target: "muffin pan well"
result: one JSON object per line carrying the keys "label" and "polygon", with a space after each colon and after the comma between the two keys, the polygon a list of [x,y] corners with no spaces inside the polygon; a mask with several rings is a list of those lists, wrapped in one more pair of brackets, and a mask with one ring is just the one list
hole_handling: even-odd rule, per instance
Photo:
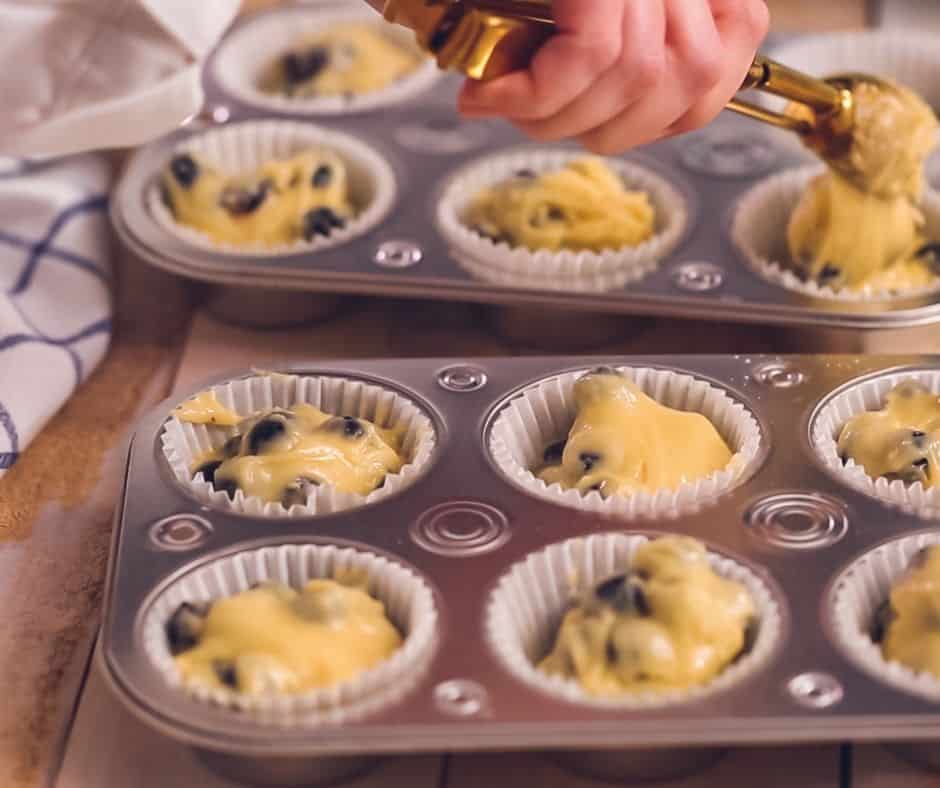
{"label": "muffin pan well", "polygon": [[[206,70],[207,107],[202,115],[183,129],[140,150],[129,162],[111,200],[112,221],[125,246],[150,263],[188,277],[243,290],[257,289],[258,312],[265,312],[265,289],[423,297],[459,301],[560,307],[598,312],[675,316],[724,321],[878,329],[910,327],[940,322],[940,305],[935,292],[923,292],[881,300],[834,298],[810,288],[790,287],[754,267],[733,242],[732,223],[740,199],[765,177],[814,161],[810,155],[772,130],[728,113],[705,130],[652,145],[622,157],[622,169],[644,173],[682,201],[681,213],[660,225],[683,229],[665,238],[661,255],[642,253],[642,264],[583,273],[582,266],[561,265],[565,256],[513,255],[497,245],[461,245],[441,199],[473,165],[506,155],[513,158],[545,155],[545,145],[528,145],[510,125],[494,121],[462,122],[454,109],[459,80],[452,75],[428,82],[422,91],[405,93],[378,109],[326,115],[312,113],[301,104],[259,108],[217,78],[217,63],[211,60]],[[348,135],[374,151],[394,172],[397,185],[385,216],[361,234],[285,255],[211,250],[188,241],[157,220],[147,198],[155,177],[177,147],[198,143],[198,135],[259,120],[310,121],[330,132]],[[266,12],[237,25],[230,39],[273,15],[303,16],[303,6]],[[520,257],[537,257],[546,265],[517,266]],[[549,147],[551,155],[563,156],[570,146]],[[231,51],[223,42],[215,60]],[[326,4],[340,9],[351,4],[337,1]],[[324,4],[308,10],[315,18]]]}
{"label": "muffin pan well", "polygon": [[[940,356],[678,356],[674,357],[567,357],[300,362],[277,370],[296,375],[360,380],[399,392],[426,412],[438,434],[433,460],[412,483],[365,508],[299,517],[272,517],[206,507],[177,481],[161,447],[160,435],[177,400],[165,402],[142,420],[131,439],[106,591],[99,665],[122,701],[151,726],[196,748],[265,768],[329,758],[422,751],[559,748],[575,751],[661,749],[673,760],[685,751],[739,744],[861,740],[927,740],[940,738],[940,709],[934,693],[914,692],[871,667],[871,654],[853,654],[852,621],[832,613],[844,606],[846,580],[865,572],[865,556],[877,562],[892,540],[925,534],[940,539],[940,524],[931,511],[909,512],[866,494],[827,468],[814,448],[814,424],[834,396],[876,376],[921,376],[940,367]],[[694,536],[707,543],[715,566],[747,579],[763,614],[752,649],[706,692],[664,704],[585,703],[520,678],[519,658],[534,640],[503,641],[506,626],[528,626],[519,592],[545,560],[576,561],[599,546],[602,563],[618,544],[667,533]],[[724,391],[760,425],[760,447],[750,472],[693,511],[609,514],[534,495],[505,476],[490,453],[490,432],[504,407],[535,384],[601,365],[679,372]],[[297,555],[353,555],[393,570],[375,575],[396,616],[422,630],[406,673],[396,661],[391,684],[339,697],[296,720],[194,698],[170,681],[154,640],[154,619],[181,588],[210,598],[264,576],[300,577],[289,563]],[[244,376],[235,374],[205,383],[191,393]],[[395,576],[408,579],[400,590],[409,598],[396,601]],[[581,574],[586,578],[604,567],[591,563]],[[548,594],[529,610],[552,604]]]}

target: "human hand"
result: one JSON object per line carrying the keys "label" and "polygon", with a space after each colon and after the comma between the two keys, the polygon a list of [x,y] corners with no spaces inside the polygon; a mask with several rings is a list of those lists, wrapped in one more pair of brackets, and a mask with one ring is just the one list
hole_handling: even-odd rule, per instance
{"label": "human hand", "polygon": [[594,153],[610,154],[703,126],[715,118],[740,87],[770,23],[766,0],[554,0],[553,7],[558,32],[538,51],[529,68],[483,83],[468,80],[459,96],[459,109],[467,118],[505,117],[530,137],[543,142],[574,137]]}

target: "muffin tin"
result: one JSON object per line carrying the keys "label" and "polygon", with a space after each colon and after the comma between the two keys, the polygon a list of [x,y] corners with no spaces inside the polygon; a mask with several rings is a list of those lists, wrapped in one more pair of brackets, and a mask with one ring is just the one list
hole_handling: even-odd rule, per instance
{"label": "muffin tin", "polygon": [[[173,405],[207,386],[256,374],[248,371],[227,375],[161,404],[141,421],[131,438],[106,587],[99,664],[117,694],[136,715],[161,732],[205,752],[209,763],[241,778],[274,782],[338,776],[362,767],[360,757],[403,752],[527,749],[564,750],[567,761],[582,771],[595,762],[628,775],[631,752],[653,747],[670,767],[683,768],[709,761],[706,750],[732,745],[855,740],[908,741],[940,738],[939,681],[930,680],[931,693],[881,675],[847,643],[844,620],[833,621],[833,609],[860,566],[899,539],[937,541],[940,535],[937,511],[905,512],[846,483],[813,448],[814,424],[832,399],[879,376],[940,370],[940,356],[680,356],[672,357],[566,357],[298,362],[277,371],[365,381],[403,395],[424,411],[436,428],[437,444],[421,477],[394,494],[359,508],[311,517],[266,517],[229,511],[199,499],[174,476],[159,440]],[[255,551],[279,556],[283,545],[314,545],[313,552],[339,548],[382,558],[423,581],[433,600],[433,644],[387,701],[361,704],[347,715],[341,699],[325,713],[295,720],[274,711],[266,716],[193,699],[166,679],[147,652],[148,618],[163,595]],[[666,704],[589,704],[568,693],[547,692],[524,680],[493,641],[493,607],[520,566],[574,538],[573,555],[620,534],[653,536],[664,533],[692,535],[707,543],[716,561],[739,567],[766,591],[772,623],[756,664],[707,693]],[[697,510],[651,516],[612,516],[537,496],[502,473],[490,452],[492,426],[505,407],[533,384],[600,365],[680,371],[722,390],[751,413],[763,436],[750,473],[715,498],[703,498]],[[548,592],[536,605],[552,605]]]}
{"label": "muffin tin", "polygon": [[[733,243],[731,225],[737,203],[762,178],[813,160],[789,139],[729,113],[701,132],[651,145],[624,157],[629,164],[642,166],[663,178],[686,199],[687,225],[682,238],[654,270],[632,270],[593,278],[522,277],[456,252],[437,227],[440,198],[454,175],[471,161],[506,151],[532,152],[545,146],[523,145],[523,138],[507,124],[498,122],[462,122],[453,109],[459,80],[452,75],[427,82],[423,93],[406,95],[376,111],[318,114],[259,108],[225,91],[216,76],[217,54],[206,67],[207,107],[200,117],[179,131],[140,150],[130,159],[111,201],[111,216],[116,231],[127,247],[150,263],[185,276],[240,290],[242,302],[254,292],[253,303],[242,306],[244,312],[265,313],[265,291],[280,290],[408,296],[499,304],[551,306],[599,312],[642,314],[742,322],[878,329],[910,327],[940,322],[940,304],[931,292],[879,301],[823,298],[778,285],[758,274]],[[192,136],[215,126],[265,119],[311,121],[330,133],[343,132],[371,146],[392,167],[399,187],[389,216],[367,232],[331,248],[286,255],[236,254],[200,249],[156,221],[147,200],[154,178],[174,150]],[[242,21],[231,35],[238,36],[251,24],[266,24],[270,14],[299,14],[298,8],[268,12]],[[326,7],[349,7],[340,1],[317,3],[313,16]]]}

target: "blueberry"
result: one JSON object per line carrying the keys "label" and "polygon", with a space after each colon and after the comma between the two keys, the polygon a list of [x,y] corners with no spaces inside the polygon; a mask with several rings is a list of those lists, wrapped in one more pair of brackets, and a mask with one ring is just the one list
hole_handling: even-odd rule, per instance
{"label": "blueberry", "polygon": [[217,659],[212,662],[212,668],[217,677],[222,684],[236,690],[238,685],[237,671],[233,662],[221,659]]}
{"label": "blueberry", "polygon": [[193,158],[187,154],[181,154],[174,157],[170,163],[170,169],[176,181],[185,188],[191,187],[199,173],[199,167]]}
{"label": "blueberry", "polygon": [[220,460],[212,460],[204,463],[196,468],[193,474],[193,477],[201,473],[203,476],[205,481],[210,484],[214,484],[215,478],[215,473],[222,463]]}
{"label": "blueberry", "polygon": [[613,664],[617,664],[619,661],[619,653],[616,646],[612,641],[608,640],[605,645],[605,657],[608,663]]}
{"label": "blueberry", "polygon": [[564,211],[559,207],[554,205],[550,205],[548,209],[547,216],[550,221],[561,221],[565,219],[566,215]]}
{"label": "blueberry", "polygon": [[825,283],[841,276],[841,269],[829,263],[828,263],[823,266],[818,275],[818,279],[820,283]]}
{"label": "blueberry", "polygon": [[644,617],[650,616],[652,611],[642,586],[642,579],[636,574],[632,572],[624,575],[618,575],[604,581],[595,588],[595,594],[597,598],[609,604],[620,612],[633,614]]}
{"label": "blueberry", "polygon": [[335,417],[325,424],[324,428],[331,431],[341,432],[344,437],[352,439],[364,437],[365,433],[365,429],[361,421],[351,416]]}
{"label": "blueberry", "polygon": [[607,490],[609,485],[607,480],[601,480],[588,488],[588,492],[595,492],[599,493],[603,497],[607,498]]}
{"label": "blueberry", "polygon": [[263,180],[252,188],[245,188],[237,186],[229,186],[224,189],[220,198],[220,205],[230,213],[236,215],[242,215],[251,213],[258,209],[264,202],[273,185],[270,180]]}
{"label": "blueberry", "polygon": [[914,467],[926,472],[929,467],[929,460],[926,458],[920,458],[911,463]]}
{"label": "blueberry", "polygon": [[205,619],[208,614],[209,606],[205,604],[195,604],[184,602],[176,610],[167,622],[165,629],[167,636],[171,653],[175,655],[194,647],[198,642],[205,625]]}
{"label": "blueberry", "polygon": [[536,178],[537,176],[536,172],[531,169],[527,168],[516,170],[515,177],[520,179],[527,180],[531,180]]}
{"label": "blueberry", "polygon": [[566,446],[566,440],[561,440],[553,443],[546,447],[543,453],[543,460],[546,465],[558,465],[562,464],[564,451]]}
{"label": "blueberry", "polygon": [[881,643],[885,638],[889,628],[894,619],[894,613],[889,600],[885,600],[876,610],[873,620],[870,633],[872,640],[876,643]]}
{"label": "blueberry", "polygon": [[597,463],[601,461],[602,457],[600,454],[592,452],[582,452],[579,456],[579,461],[581,462],[585,472],[590,471]]}
{"label": "blueberry", "polygon": [[267,417],[258,421],[251,429],[247,437],[247,453],[250,455],[257,455],[262,453],[266,449],[266,445],[275,440],[284,434],[286,430],[284,420]]}
{"label": "blueberry", "polygon": [[334,213],[329,207],[321,207],[310,210],[304,217],[302,230],[304,239],[308,241],[319,235],[329,236],[334,228],[341,228],[345,225],[345,221]]}
{"label": "blueberry", "polygon": [[844,466],[848,464],[850,458],[848,454],[839,454],[839,458],[843,466]]}
{"label": "blueberry", "polygon": [[330,59],[328,50],[322,47],[315,47],[305,52],[292,52],[285,55],[282,61],[285,76],[289,84],[294,84],[306,81],[315,77],[326,67]]}
{"label": "blueberry", "polygon": [[333,173],[332,169],[329,165],[323,164],[318,166],[312,176],[311,183],[314,188],[323,188],[329,185],[332,180]]}
{"label": "blueberry", "polygon": [[226,441],[222,448],[223,455],[227,458],[231,458],[237,456],[240,451],[242,439],[242,435],[234,435]]}
{"label": "blueberry", "polygon": [[940,275],[940,243],[927,243],[916,252],[916,257],[924,261],[933,272]]}

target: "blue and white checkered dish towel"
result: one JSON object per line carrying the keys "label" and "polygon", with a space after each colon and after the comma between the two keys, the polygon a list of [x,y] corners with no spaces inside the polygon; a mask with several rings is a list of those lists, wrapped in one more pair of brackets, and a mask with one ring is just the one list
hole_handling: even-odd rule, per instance
{"label": "blue and white checkered dish towel", "polygon": [[111,167],[101,156],[85,155],[58,161],[28,164],[0,157],[0,476],[13,464],[29,442],[103,358],[109,344],[112,320],[110,241],[106,210]]}

